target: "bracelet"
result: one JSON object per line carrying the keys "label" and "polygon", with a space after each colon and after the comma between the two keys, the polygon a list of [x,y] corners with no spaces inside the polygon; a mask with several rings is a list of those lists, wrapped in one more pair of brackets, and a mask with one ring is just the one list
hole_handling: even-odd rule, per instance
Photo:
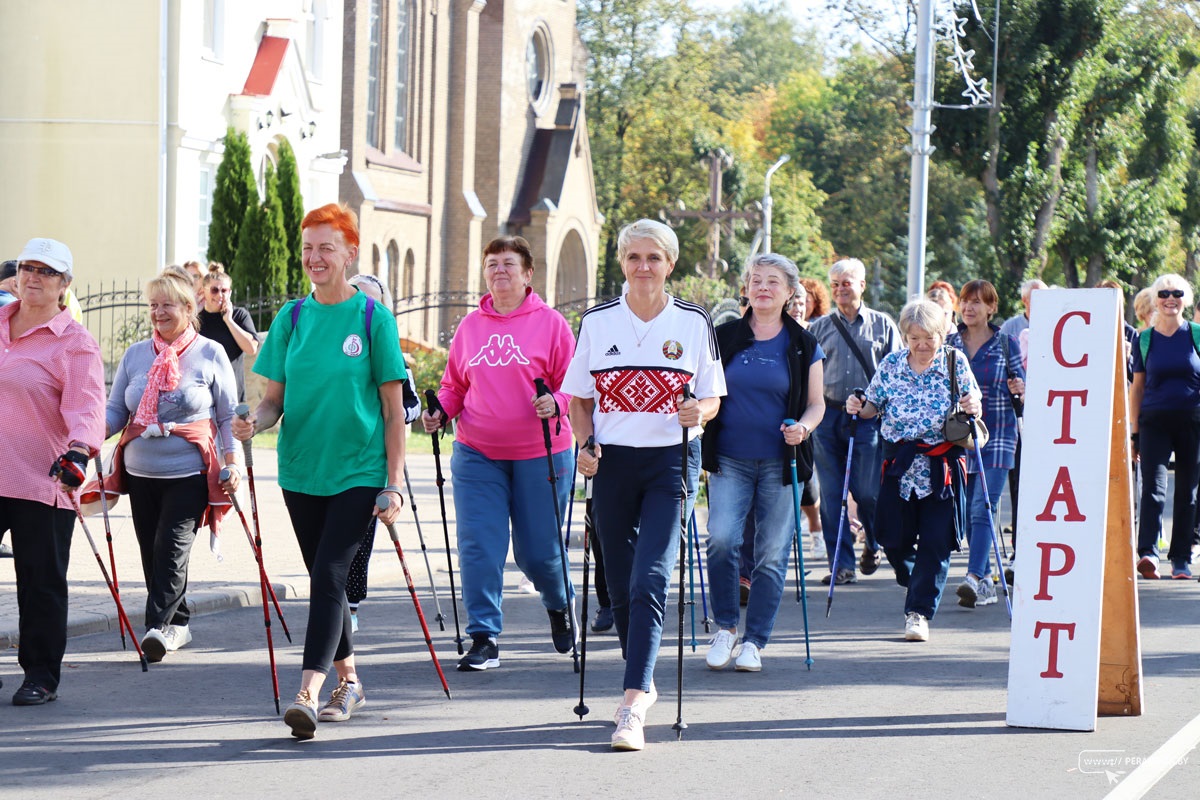
{"label": "bracelet", "polygon": [[811,430],[808,426],[801,422],[796,423],[802,430],[803,428],[805,439],[811,434]]}
{"label": "bracelet", "polygon": [[399,486],[393,485],[386,485],[380,492],[392,492],[398,495],[403,501],[403,494],[402,490]]}

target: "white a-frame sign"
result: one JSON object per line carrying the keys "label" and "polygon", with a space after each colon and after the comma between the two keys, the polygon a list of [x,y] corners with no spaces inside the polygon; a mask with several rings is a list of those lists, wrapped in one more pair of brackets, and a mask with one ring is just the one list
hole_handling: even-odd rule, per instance
{"label": "white a-frame sign", "polygon": [[1133,536],[1129,406],[1125,375],[1126,352],[1118,291],[1114,289],[1036,290],[1031,299],[1027,388],[1022,450],[1016,569],[1006,722],[1009,726],[1094,731],[1098,715],[1137,715],[1142,714],[1142,676]]}

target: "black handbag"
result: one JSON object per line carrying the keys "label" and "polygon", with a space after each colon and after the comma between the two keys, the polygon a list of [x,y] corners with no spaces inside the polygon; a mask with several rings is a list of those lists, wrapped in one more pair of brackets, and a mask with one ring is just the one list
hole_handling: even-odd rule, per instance
{"label": "black handbag", "polygon": [[[975,447],[977,436],[979,448],[984,447],[989,440],[989,432],[982,418],[977,417],[973,418],[961,409],[959,402],[960,395],[957,378],[956,359],[957,351],[951,347],[946,348],[946,357],[949,375],[950,395],[952,405],[943,424],[942,432],[946,441],[969,450]],[[972,418],[976,437],[972,436]]]}

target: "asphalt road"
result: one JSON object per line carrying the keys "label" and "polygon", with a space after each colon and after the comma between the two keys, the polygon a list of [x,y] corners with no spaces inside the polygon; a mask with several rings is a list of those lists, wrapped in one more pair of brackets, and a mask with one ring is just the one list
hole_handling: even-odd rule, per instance
{"label": "asphalt road", "polygon": [[[591,636],[588,664],[588,718],[577,720],[578,681],[568,657],[552,652],[546,617],[535,597],[509,594],[499,670],[468,674],[454,672],[453,625],[433,635],[455,698],[443,696],[406,592],[396,585],[374,584],[356,646],[368,703],[349,723],[321,725],[313,742],[295,742],[274,711],[259,607],[196,617],[194,643],[143,674],[112,631],[71,639],[58,702],[31,709],[6,705],[17,676],[5,668],[0,719],[0,797],[109,798],[340,797],[673,797],[968,798],[1101,798],[1198,714],[1196,675],[1200,672],[1200,585],[1193,581],[1140,583],[1146,714],[1137,718],[1103,718],[1091,734],[1009,729],[1004,723],[1008,635],[1003,604],[969,611],[957,607],[951,594],[933,622],[930,643],[903,642],[902,593],[886,567],[855,586],[838,588],[830,619],[824,617],[824,587],[809,586],[813,668],[806,671],[802,615],[790,583],[761,674],[709,671],[703,663],[704,637],[697,607],[697,653],[686,650],[683,740],[675,739],[675,606],[655,677],[662,697],[648,715],[647,748],[641,753],[614,753],[607,748],[622,675],[615,635]],[[306,601],[285,599],[283,607],[297,644],[288,645],[276,627],[282,704],[297,690]],[[1157,798],[1195,798],[1200,764],[1189,752],[1144,795]],[[1080,761],[1088,751],[1118,751],[1109,773]],[[966,567],[961,554],[952,568],[951,589]]]}

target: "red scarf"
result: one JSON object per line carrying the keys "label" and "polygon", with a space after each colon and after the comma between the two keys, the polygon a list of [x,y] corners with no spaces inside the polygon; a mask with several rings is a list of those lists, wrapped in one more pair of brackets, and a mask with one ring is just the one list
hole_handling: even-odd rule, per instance
{"label": "red scarf", "polygon": [[171,343],[167,343],[156,330],[152,337],[152,345],[157,355],[147,374],[147,384],[133,419],[135,423],[148,427],[160,425],[158,414],[158,405],[160,392],[177,390],[181,376],[179,357],[198,337],[196,329],[189,324],[180,335]]}

